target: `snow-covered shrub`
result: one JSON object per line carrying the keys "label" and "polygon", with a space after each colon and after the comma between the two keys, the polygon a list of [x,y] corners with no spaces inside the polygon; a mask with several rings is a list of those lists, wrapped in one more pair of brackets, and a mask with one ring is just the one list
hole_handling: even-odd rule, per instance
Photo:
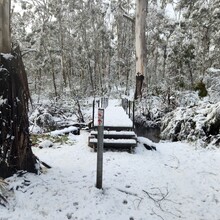
{"label": "snow-covered shrub", "polygon": [[219,136],[220,130],[220,102],[216,104],[209,104],[202,101],[199,105],[191,107],[179,107],[171,112],[167,114],[162,118],[161,133],[161,138],[174,141],[182,141],[180,140],[195,141],[202,139],[206,144],[213,143],[219,145],[220,140]]}
{"label": "snow-covered shrub", "polygon": [[208,92],[210,101],[214,102],[218,102],[219,101],[220,93],[220,69],[210,68],[209,68],[204,78],[204,81],[207,87]]}
{"label": "snow-covered shrub", "polygon": [[56,128],[56,123],[53,117],[47,110],[48,109],[37,109],[34,115],[36,116],[34,117],[30,117],[30,119],[34,120],[34,124],[35,124],[44,130],[44,131],[48,131],[53,130]]}
{"label": "snow-covered shrub", "polygon": [[198,92],[192,91],[186,90],[188,91],[183,91],[179,92],[177,91],[176,93],[178,105],[179,107],[192,106],[198,105],[198,104],[200,100],[199,95],[198,97]]}
{"label": "snow-covered shrub", "polygon": [[204,125],[204,130],[207,135],[218,135],[220,131],[220,106],[219,104],[215,104],[211,109],[210,107],[210,111],[208,113],[207,118]]}
{"label": "snow-covered shrub", "polygon": [[201,138],[205,135],[204,132],[199,124],[201,122],[196,122],[196,118],[198,114],[195,110],[195,106],[194,108],[178,107],[178,108],[164,116],[162,120],[161,133],[161,137],[162,139],[166,139],[174,141],[185,140],[194,140],[197,138]]}
{"label": "snow-covered shrub", "polygon": [[145,127],[156,127],[160,126],[160,120],[161,118],[164,114],[164,109],[163,105],[162,100],[160,97],[154,96],[149,96],[144,98],[143,98],[140,103],[136,106],[135,117],[135,123]]}

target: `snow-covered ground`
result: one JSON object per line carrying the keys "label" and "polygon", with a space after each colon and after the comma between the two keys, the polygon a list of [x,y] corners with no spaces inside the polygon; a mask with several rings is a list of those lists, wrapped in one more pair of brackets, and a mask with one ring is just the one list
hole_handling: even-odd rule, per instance
{"label": "snow-covered ground", "polygon": [[220,149],[211,150],[193,147],[187,144],[178,142],[174,143],[161,143],[155,144],[157,151],[147,151],[141,143],[137,146],[135,153],[131,154],[126,152],[113,152],[109,151],[104,153],[104,168],[103,189],[99,190],[95,187],[96,177],[96,159],[97,155],[87,146],[88,133],[82,130],[81,135],[77,136],[70,134],[69,139],[72,141],[65,145],[55,144],[50,148],[34,148],[34,152],[39,158],[53,167],[41,175],[27,174],[20,177],[14,176],[5,180],[9,183],[8,187],[14,187],[14,195],[10,196],[8,209],[0,206],[0,220],[39,220],[43,219],[54,220],[76,219],[81,220],[153,220],[163,219],[170,220],[175,219],[198,220],[220,220]]}

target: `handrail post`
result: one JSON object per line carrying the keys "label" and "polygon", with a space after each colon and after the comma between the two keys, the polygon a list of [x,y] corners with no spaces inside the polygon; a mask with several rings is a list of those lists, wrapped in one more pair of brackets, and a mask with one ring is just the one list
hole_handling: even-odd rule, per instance
{"label": "handrail post", "polygon": [[135,115],[135,101],[133,101],[133,130],[135,126],[134,127]]}
{"label": "handrail post", "polygon": [[93,105],[92,118],[92,124],[94,128],[94,120],[95,116],[94,118],[95,114],[95,98],[93,101]]}

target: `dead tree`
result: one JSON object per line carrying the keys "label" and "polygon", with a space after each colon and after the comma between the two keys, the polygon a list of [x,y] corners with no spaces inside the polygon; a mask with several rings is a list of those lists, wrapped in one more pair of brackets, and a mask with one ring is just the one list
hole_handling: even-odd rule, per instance
{"label": "dead tree", "polygon": [[25,170],[31,172],[36,172],[36,159],[32,152],[29,134],[28,107],[29,93],[27,79],[19,48],[18,48],[11,54],[6,54],[0,53],[0,176],[4,178],[9,176],[14,173],[18,170]]}

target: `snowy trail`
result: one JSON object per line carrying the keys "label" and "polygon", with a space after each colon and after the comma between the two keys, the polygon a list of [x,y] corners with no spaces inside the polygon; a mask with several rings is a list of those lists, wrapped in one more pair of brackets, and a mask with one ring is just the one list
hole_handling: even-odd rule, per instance
{"label": "snowy trail", "polygon": [[[96,154],[87,145],[88,132],[83,131],[80,136],[71,135],[70,138],[76,142],[71,145],[57,145],[53,148],[33,149],[40,159],[50,164],[53,168],[39,176],[31,174],[26,174],[25,177],[13,177],[8,179],[11,185],[17,186],[22,184],[25,178],[30,181],[30,185],[14,191],[16,198],[14,211],[4,209],[0,207],[0,219],[25,220],[33,219],[34,220],[46,219],[51,220],[55,219],[108,220],[151,220],[164,219],[168,220],[177,219],[198,220],[196,219],[213,220],[220,220],[219,208],[220,208],[220,150],[208,150],[202,149],[196,150],[191,146],[181,143],[160,143],[156,145],[157,151],[147,151],[141,144],[137,148],[135,154],[130,154],[126,152],[104,152],[104,169],[103,190],[99,190],[95,188],[96,172]],[[148,192],[153,198],[162,201],[154,202],[144,191]],[[160,199],[166,194],[168,194],[164,199]],[[24,193],[19,190],[26,191]]]}

